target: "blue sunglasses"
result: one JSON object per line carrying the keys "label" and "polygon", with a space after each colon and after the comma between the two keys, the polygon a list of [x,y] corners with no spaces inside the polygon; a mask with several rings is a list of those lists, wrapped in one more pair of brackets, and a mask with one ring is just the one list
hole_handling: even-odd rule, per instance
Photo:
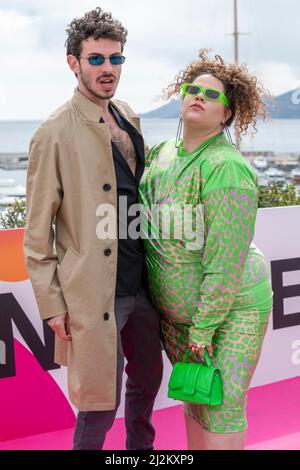
{"label": "blue sunglasses", "polygon": [[88,61],[90,65],[97,66],[103,65],[105,61],[105,59],[109,59],[110,63],[113,65],[120,65],[124,63],[125,61],[125,56],[121,55],[112,55],[108,57],[106,57],[101,54],[97,54],[86,57],[80,56],[80,58],[84,58]]}

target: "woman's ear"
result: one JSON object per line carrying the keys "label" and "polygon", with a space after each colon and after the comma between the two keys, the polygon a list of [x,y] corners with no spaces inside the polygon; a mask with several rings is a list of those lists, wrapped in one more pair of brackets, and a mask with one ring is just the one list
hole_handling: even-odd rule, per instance
{"label": "woman's ear", "polygon": [[225,125],[226,123],[232,115],[232,110],[226,107],[225,110],[224,114],[224,118],[222,122],[222,125]]}

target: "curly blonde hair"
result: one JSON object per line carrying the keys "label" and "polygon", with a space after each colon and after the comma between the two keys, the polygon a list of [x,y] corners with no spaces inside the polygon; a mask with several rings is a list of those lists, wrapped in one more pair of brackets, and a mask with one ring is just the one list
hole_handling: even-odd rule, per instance
{"label": "curly blonde hair", "polygon": [[226,123],[228,127],[235,120],[234,128],[238,135],[246,134],[249,126],[253,126],[254,131],[253,134],[257,132],[256,125],[258,115],[265,119],[266,113],[263,97],[270,96],[269,92],[260,84],[255,76],[251,75],[245,65],[225,64],[224,60],[219,55],[215,55],[214,59],[209,59],[207,54],[211,50],[205,49],[200,49],[198,60],[192,62],[185,70],[181,70],[174,80],[164,91],[167,99],[176,94],[180,94],[181,86],[184,82],[192,83],[199,75],[206,74],[210,74],[219,79],[224,84],[225,94],[229,100],[229,108],[233,113]]}

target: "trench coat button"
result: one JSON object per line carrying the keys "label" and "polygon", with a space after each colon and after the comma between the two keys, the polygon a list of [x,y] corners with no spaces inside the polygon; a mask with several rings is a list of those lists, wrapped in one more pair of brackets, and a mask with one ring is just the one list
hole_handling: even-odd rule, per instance
{"label": "trench coat button", "polygon": [[110,256],[112,252],[111,249],[105,249],[104,251],[104,255],[108,257],[109,256]]}
{"label": "trench coat button", "polygon": [[105,321],[108,321],[109,319],[109,313],[105,312],[107,313],[104,313],[103,317]]}
{"label": "trench coat button", "polygon": [[107,183],[103,185],[103,189],[105,192],[109,192],[111,189],[111,185]]}

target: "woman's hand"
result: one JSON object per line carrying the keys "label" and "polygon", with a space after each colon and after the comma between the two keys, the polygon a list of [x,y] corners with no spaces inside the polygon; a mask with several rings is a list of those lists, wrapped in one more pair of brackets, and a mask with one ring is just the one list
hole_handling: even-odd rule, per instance
{"label": "woman's hand", "polygon": [[213,349],[211,344],[207,346],[203,345],[205,344],[197,343],[192,343],[190,346],[190,348],[194,354],[199,354],[201,361],[205,362],[204,355],[204,354],[205,347],[210,357],[212,357]]}

